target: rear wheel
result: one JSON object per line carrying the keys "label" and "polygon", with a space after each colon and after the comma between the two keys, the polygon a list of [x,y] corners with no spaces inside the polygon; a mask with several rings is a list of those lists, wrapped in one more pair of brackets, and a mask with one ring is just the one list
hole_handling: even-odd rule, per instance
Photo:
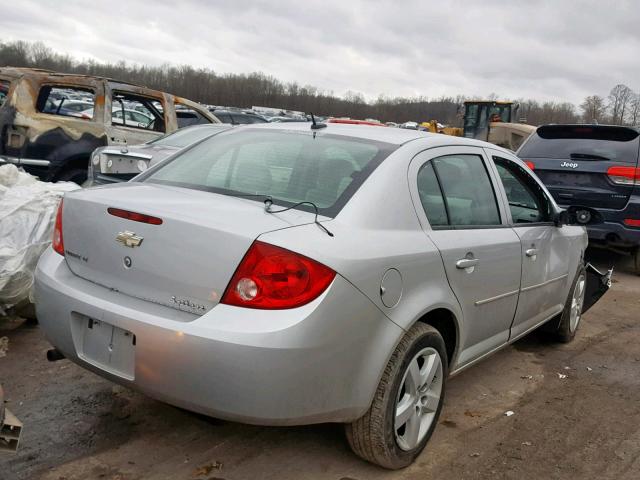
{"label": "rear wheel", "polygon": [[586,289],[586,271],[584,266],[581,266],[577,273],[571,288],[569,294],[564,310],[561,314],[559,323],[554,333],[559,340],[564,343],[568,343],[574,338],[582,317],[582,311]]}
{"label": "rear wheel", "polygon": [[363,417],[346,426],[347,439],[353,451],[363,459],[389,469],[398,469],[408,466],[421,453],[434,430],[442,408],[448,367],[445,344],[438,331],[426,324],[416,324],[402,339],[391,357],[381,379],[370,408]]}

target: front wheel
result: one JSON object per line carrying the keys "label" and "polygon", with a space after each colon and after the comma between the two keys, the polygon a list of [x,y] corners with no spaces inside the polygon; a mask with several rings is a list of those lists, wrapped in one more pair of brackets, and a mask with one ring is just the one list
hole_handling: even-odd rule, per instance
{"label": "front wheel", "polygon": [[434,430],[443,405],[446,379],[448,375],[448,367],[446,349],[443,339],[437,330],[427,324],[416,324],[405,335],[396,348],[384,371],[370,408],[363,417],[346,426],[347,439],[353,451],[363,459],[389,469],[399,469],[410,465],[424,448]]}

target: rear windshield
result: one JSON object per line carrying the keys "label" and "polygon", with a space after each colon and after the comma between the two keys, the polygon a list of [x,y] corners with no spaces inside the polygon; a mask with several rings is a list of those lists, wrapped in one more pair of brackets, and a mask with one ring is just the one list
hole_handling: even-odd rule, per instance
{"label": "rear windshield", "polygon": [[156,145],[183,148],[197,142],[226,128],[222,127],[216,127],[212,126],[200,127],[188,127],[163,136],[153,140],[147,143]]}
{"label": "rear windshield", "polygon": [[[288,132],[263,130],[247,128],[232,130],[214,136],[185,151],[158,169],[138,177],[138,180],[191,188],[247,198],[253,195],[267,195],[272,197],[274,203],[289,206],[302,202],[313,202],[321,215],[334,217],[369,175],[397,146],[384,143],[327,134],[314,136],[313,132]],[[313,211],[313,206],[305,204],[295,207],[302,210]]]}
{"label": "rear windshield", "polygon": [[587,160],[604,160],[636,164],[638,157],[639,143],[637,131],[631,128],[617,127],[583,125],[585,126],[541,126],[524,144],[518,152],[519,156],[525,159],[530,158],[545,158]]}

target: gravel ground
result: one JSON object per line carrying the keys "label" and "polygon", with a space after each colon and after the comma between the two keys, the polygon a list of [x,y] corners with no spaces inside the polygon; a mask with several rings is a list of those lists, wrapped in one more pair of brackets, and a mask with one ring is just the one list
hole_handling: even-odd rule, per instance
{"label": "gravel ground", "polygon": [[[337,480],[450,478],[455,479],[607,479],[634,480],[640,478],[640,331],[638,312],[640,305],[640,278],[619,270],[612,290],[586,314],[576,340],[568,345],[553,344],[537,331],[451,380],[441,421],[428,447],[412,466],[400,472],[388,472],[364,463],[350,453],[339,424],[289,428],[265,428],[219,421],[180,410],[113,384],[66,361],[50,363],[43,356],[49,346],[38,327],[17,319],[0,321],[0,335],[10,338],[5,358],[0,358],[0,376],[10,408],[26,425],[18,454],[0,454],[0,479],[84,480],[89,479],[331,479]],[[608,264],[610,254],[595,252],[599,264]],[[508,417],[503,414],[510,409],[514,414]]]}

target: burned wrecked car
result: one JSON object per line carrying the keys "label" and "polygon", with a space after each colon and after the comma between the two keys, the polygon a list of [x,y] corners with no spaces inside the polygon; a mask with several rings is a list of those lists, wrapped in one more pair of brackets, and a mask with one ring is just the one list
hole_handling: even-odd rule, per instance
{"label": "burned wrecked car", "polygon": [[[176,130],[182,126],[200,123],[218,123],[216,117],[197,103],[166,93],[129,83],[101,77],[65,74],[39,69],[15,68],[0,68],[0,163],[13,163],[46,181],[66,180],[81,183],[87,179],[87,167],[91,153],[98,147],[110,145],[124,147],[128,144],[140,144]],[[134,119],[132,111],[139,114]]]}

